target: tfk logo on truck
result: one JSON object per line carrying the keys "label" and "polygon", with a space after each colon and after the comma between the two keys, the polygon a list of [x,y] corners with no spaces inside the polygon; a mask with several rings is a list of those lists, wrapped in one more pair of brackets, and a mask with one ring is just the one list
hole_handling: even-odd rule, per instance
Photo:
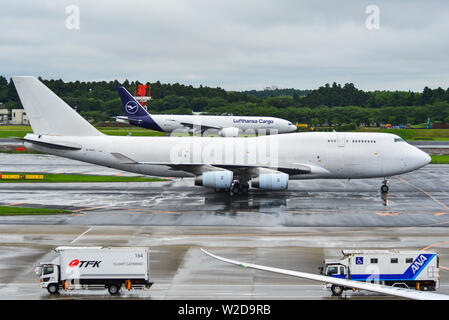
{"label": "tfk logo on truck", "polygon": [[76,260],[72,260],[69,264],[69,268],[70,266],[71,268],[79,266],[81,269],[82,267],[86,268],[90,266],[93,268],[99,268],[99,264],[103,261],[81,261],[77,259],[74,259]]}

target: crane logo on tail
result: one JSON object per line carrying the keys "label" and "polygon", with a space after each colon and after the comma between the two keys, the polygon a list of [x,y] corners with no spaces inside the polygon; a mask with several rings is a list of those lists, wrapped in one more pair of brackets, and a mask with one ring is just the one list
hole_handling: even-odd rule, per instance
{"label": "crane logo on tail", "polygon": [[131,114],[135,114],[138,110],[138,106],[136,102],[134,101],[130,101],[126,103],[125,108],[127,112],[127,113]]}

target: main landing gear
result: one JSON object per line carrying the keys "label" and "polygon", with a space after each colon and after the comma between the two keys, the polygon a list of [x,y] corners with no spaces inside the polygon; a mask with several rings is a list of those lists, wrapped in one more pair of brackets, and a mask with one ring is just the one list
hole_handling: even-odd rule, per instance
{"label": "main landing gear", "polygon": [[244,195],[248,194],[249,186],[248,182],[244,181],[234,180],[229,191],[231,196],[238,195]]}
{"label": "main landing gear", "polygon": [[384,193],[388,193],[389,189],[388,184],[388,180],[389,179],[385,178],[381,187],[381,192]]}

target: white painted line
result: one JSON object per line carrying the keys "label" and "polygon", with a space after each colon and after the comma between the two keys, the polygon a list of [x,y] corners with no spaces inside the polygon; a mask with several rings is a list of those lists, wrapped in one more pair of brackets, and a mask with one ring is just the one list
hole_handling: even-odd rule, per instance
{"label": "white painted line", "polygon": [[83,236],[90,231],[91,231],[92,228],[90,228],[84,232],[76,238],[71,242],[72,244],[78,240]]}

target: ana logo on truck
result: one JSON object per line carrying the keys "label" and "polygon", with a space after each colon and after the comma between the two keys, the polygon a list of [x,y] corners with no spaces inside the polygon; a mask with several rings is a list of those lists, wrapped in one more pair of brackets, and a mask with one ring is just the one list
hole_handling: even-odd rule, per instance
{"label": "ana logo on truck", "polygon": [[425,255],[420,255],[413,263],[411,267],[412,267],[413,274],[414,274],[423,266],[424,262],[428,260]]}
{"label": "ana logo on truck", "polygon": [[72,260],[69,264],[69,267],[76,267],[79,265],[80,269],[82,267],[88,268],[87,267],[91,266],[93,268],[97,267],[98,268],[99,268],[99,264],[103,261],[81,261],[77,259],[74,259],[76,260]]}

